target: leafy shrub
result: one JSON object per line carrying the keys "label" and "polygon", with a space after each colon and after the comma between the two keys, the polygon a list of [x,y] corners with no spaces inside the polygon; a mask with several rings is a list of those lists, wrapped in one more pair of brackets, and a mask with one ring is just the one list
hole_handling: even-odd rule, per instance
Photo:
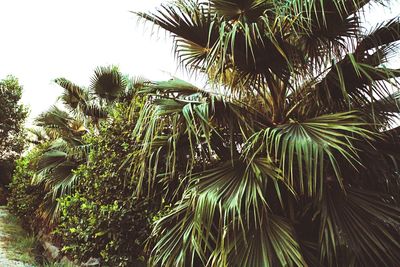
{"label": "leafy shrub", "polygon": [[32,185],[32,178],[34,174],[34,165],[37,157],[41,150],[39,147],[27,153],[29,154],[21,158],[16,161],[16,168],[9,187],[8,206],[12,213],[22,219],[24,223],[33,226],[36,220],[37,222],[35,214],[44,199],[45,191],[42,185]]}
{"label": "leafy shrub", "polygon": [[110,204],[101,204],[90,200],[78,193],[71,196],[67,196],[61,200],[62,213],[61,218],[62,222],[58,228],[57,233],[62,234],[64,244],[63,251],[74,258],[81,261],[85,261],[94,256],[99,257],[106,263],[112,266],[132,266],[132,263],[137,263],[146,259],[143,253],[143,244],[149,234],[149,219],[150,214],[145,210],[137,208],[133,200],[121,201],[116,201]]}
{"label": "leafy shrub", "polygon": [[138,266],[139,262],[144,262],[146,258],[144,250],[144,244],[150,233],[151,219],[156,208],[146,201],[139,198],[134,194],[136,184],[125,168],[120,168],[122,159],[129,154],[134,144],[131,134],[133,128],[127,121],[125,116],[126,112],[122,106],[118,106],[114,111],[113,120],[107,123],[101,128],[99,133],[86,136],[85,141],[92,146],[87,164],[80,166],[75,172],[78,178],[74,194],[66,196],[60,199],[61,213],[60,223],[54,233],[62,238],[63,250],[69,256],[82,262],[86,261],[91,257],[98,257],[106,264],[112,266]]}

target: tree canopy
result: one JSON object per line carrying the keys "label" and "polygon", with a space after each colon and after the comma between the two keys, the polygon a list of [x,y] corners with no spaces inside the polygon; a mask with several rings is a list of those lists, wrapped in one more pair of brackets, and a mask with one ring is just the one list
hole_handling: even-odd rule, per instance
{"label": "tree canopy", "polygon": [[22,86],[19,84],[18,79],[12,76],[9,76],[0,81],[0,158],[1,178],[4,184],[9,179],[8,175],[10,175],[14,161],[20,154],[22,151],[24,146],[23,135],[23,125],[28,114],[27,110],[20,102],[22,94]]}
{"label": "tree canopy", "polygon": [[243,0],[182,0],[164,4],[155,12],[137,15],[169,32],[175,41],[175,53],[180,64],[192,73],[204,73],[209,79],[209,89],[203,90],[179,81],[153,84],[146,89],[148,102],[135,130],[143,149],[131,163],[139,177],[152,179],[141,189],[162,183],[164,198],[172,202],[174,207],[169,213],[156,222],[153,233],[154,245],[150,262],[154,265],[174,266],[396,266],[399,262],[400,237],[399,178],[396,174],[400,157],[399,128],[389,130],[399,116],[399,70],[387,67],[388,60],[398,55],[397,43],[400,39],[400,18],[384,21],[371,30],[364,29],[360,22],[366,8],[373,3],[386,4],[390,1],[346,0],[323,1]]}

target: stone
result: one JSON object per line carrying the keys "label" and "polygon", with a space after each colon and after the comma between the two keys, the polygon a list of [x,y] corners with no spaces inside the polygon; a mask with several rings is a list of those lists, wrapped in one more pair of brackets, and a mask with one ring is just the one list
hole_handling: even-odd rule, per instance
{"label": "stone", "polygon": [[92,257],[85,263],[81,265],[84,266],[100,266],[100,260],[97,258],[92,258]]}
{"label": "stone", "polygon": [[54,260],[58,259],[58,258],[60,255],[60,249],[49,242],[47,241],[46,240],[43,244],[44,250],[48,257]]}

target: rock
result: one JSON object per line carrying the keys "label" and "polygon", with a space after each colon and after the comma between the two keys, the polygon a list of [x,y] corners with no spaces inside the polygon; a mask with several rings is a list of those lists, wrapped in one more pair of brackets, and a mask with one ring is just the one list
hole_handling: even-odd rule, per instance
{"label": "rock", "polygon": [[58,248],[49,242],[45,241],[43,244],[43,249],[44,247],[45,252],[50,259],[55,260],[60,256],[60,252],[59,248]]}
{"label": "rock", "polygon": [[97,258],[92,258],[92,257],[85,263],[81,265],[84,266],[100,266],[100,260]]}

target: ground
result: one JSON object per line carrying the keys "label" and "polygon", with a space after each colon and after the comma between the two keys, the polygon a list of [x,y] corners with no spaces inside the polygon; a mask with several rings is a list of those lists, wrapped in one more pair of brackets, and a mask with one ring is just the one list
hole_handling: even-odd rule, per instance
{"label": "ground", "polygon": [[19,224],[18,220],[14,216],[10,215],[6,207],[1,206],[0,209],[0,267],[34,267],[34,261],[35,263],[33,247],[34,248],[35,239],[27,234],[26,233]]}

